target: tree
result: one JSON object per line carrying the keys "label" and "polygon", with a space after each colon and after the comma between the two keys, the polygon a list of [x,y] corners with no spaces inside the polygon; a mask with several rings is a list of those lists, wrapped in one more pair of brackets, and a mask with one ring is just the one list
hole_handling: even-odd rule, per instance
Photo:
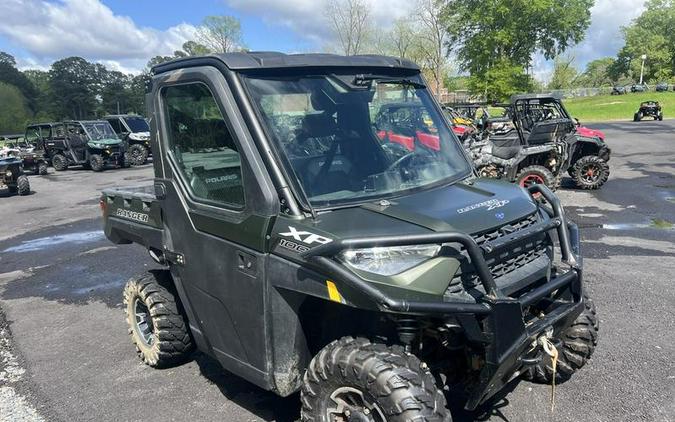
{"label": "tree", "polygon": [[606,57],[604,58],[594,60],[588,63],[585,70],[578,78],[578,85],[585,87],[599,87],[611,85],[614,80],[610,74],[610,70],[615,63],[615,59],[611,57]]}
{"label": "tree", "polygon": [[[475,87],[500,87],[511,93],[516,92],[531,83],[524,71],[530,67],[533,55],[538,52],[542,53],[546,59],[552,59],[583,39],[586,30],[590,24],[590,10],[595,0],[445,0],[443,11],[443,19],[449,35],[447,44],[448,50],[455,52],[463,70],[470,72]],[[506,87],[508,81],[519,85]],[[504,77],[503,81],[495,81],[494,77]]]}
{"label": "tree", "polygon": [[72,118],[77,120],[94,117],[97,103],[96,98],[98,85],[97,76],[97,67],[93,64],[80,57],[69,57],[53,63],[50,72],[50,93],[52,108],[52,114],[57,117]]}
{"label": "tree", "polygon": [[14,57],[8,53],[1,51],[0,52],[0,63],[5,63],[10,65],[13,67],[17,66],[16,65],[16,61]]}
{"label": "tree", "polygon": [[19,89],[25,99],[27,105],[31,111],[35,110],[38,92],[35,87],[25,75],[16,68],[16,62],[13,56],[4,52],[0,52],[0,81],[13,86]]}
{"label": "tree", "polygon": [[188,56],[201,56],[211,54],[212,52],[208,47],[204,45],[194,41],[186,41],[182,46],[182,50]]}
{"label": "tree", "polygon": [[533,79],[528,75],[524,73],[521,65],[508,59],[493,60],[490,67],[483,73],[473,73],[469,78],[469,90],[473,93],[482,94],[488,102],[501,101],[507,99],[511,94],[518,93],[531,92],[533,89]]}
{"label": "tree", "polygon": [[240,50],[242,47],[242,39],[240,22],[237,18],[230,16],[207,16],[197,30],[198,39],[205,47],[214,52],[219,53],[226,53]]}
{"label": "tree", "polygon": [[671,79],[675,74],[675,0],[648,0],[646,4],[645,11],[628,26],[622,29],[626,45],[620,50],[616,61],[609,70],[614,79],[624,76],[632,77],[635,82],[639,79],[642,63],[641,55],[646,55],[644,74],[644,80],[654,82]]}
{"label": "tree", "polygon": [[370,20],[370,6],[363,0],[329,0],[327,6],[326,12],[334,37],[338,40],[341,53],[347,55],[354,55],[362,53],[368,42],[371,35]]}
{"label": "tree", "polygon": [[574,57],[557,56],[554,60],[554,64],[552,76],[547,86],[548,89],[557,90],[572,88],[578,76],[578,70],[573,66]]}
{"label": "tree", "polygon": [[117,71],[106,71],[102,73],[101,86],[99,93],[100,101],[100,106],[102,114],[115,113],[125,113],[129,111],[130,103],[130,87],[132,77],[121,72]]}
{"label": "tree", "polygon": [[434,92],[438,94],[442,86],[444,78],[447,73],[447,61],[445,52],[445,48],[448,42],[441,0],[420,0],[417,7],[418,13],[418,19],[421,25],[421,30],[418,37],[418,47],[422,60],[424,68],[428,69],[430,75],[434,86]]}
{"label": "tree", "polygon": [[22,132],[26,124],[32,115],[26,103],[26,99],[18,88],[12,85],[6,83],[0,82],[0,104],[3,104],[0,108],[0,134]]}
{"label": "tree", "polygon": [[35,113],[34,118],[35,121],[48,121],[53,119],[50,112],[50,78],[49,73],[41,70],[31,69],[22,72],[35,88],[37,95],[35,103],[34,112]]}

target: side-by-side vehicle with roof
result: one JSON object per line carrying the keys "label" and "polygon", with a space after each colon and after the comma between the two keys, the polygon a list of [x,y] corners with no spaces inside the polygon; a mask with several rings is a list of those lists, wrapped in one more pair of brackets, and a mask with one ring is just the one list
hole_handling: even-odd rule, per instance
{"label": "side-by-side vehicle with roof", "polygon": [[103,119],[108,121],[113,129],[117,134],[125,143],[126,157],[128,163],[135,166],[145,164],[151,154],[149,126],[147,120],[142,116],[130,114],[123,114],[121,115],[112,115],[104,116]]}
{"label": "side-by-side vehicle with roof", "polygon": [[71,166],[82,166],[97,172],[102,171],[108,166],[122,167],[126,166],[124,143],[115,133],[109,123],[104,120],[93,120],[89,121],[69,121],[54,123],[44,123],[28,126],[27,132],[39,132],[38,146],[45,150],[45,155],[50,161],[55,170],[62,171]]}
{"label": "side-by-side vehicle with roof", "polygon": [[[381,56],[289,55],[278,53],[234,53],[182,59],[154,67],[149,101],[155,185],[104,190],[101,200],[106,235],[114,244],[140,243],[163,268],[129,281],[124,289],[124,305],[131,336],[143,361],[151,366],[168,366],[186,359],[195,347],[218,360],[229,371],[284,397],[300,390],[302,421],[451,421],[446,393],[474,410],[519,376],[540,382],[563,381],[586,364],[596,347],[598,324],[594,306],[583,286],[583,270],[577,225],[568,220],[558,198],[542,184],[525,189],[503,181],[479,178],[422,78],[419,67],[408,61]],[[556,372],[549,356],[559,350]]]}

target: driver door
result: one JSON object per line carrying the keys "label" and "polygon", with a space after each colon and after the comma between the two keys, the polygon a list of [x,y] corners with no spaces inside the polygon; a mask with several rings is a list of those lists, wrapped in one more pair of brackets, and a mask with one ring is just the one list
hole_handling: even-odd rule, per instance
{"label": "driver door", "polygon": [[174,258],[171,269],[188,312],[190,327],[200,348],[211,353],[227,370],[249,378],[264,388],[268,386],[268,365],[265,264],[267,255],[267,235],[279,207],[277,196],[252,142],[222,74],[213,67],[183,69],[179,74],[168,74],[152,86],[155,112],[151,123],[159,125],[160,160],[156,161],[157,173],[163,175],[155,180],[161,196],[165,231],[165,244]]}

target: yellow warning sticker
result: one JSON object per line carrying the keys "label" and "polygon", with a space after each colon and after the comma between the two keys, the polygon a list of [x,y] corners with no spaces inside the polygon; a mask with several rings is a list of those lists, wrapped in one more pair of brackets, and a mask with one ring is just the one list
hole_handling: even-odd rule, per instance
{"label": "yellow warning sticker", "polygon": [[330,300],[335,302],[342,303],[342,298],[336,286],[332,281],[328,280],[326,282],[329,298]]}

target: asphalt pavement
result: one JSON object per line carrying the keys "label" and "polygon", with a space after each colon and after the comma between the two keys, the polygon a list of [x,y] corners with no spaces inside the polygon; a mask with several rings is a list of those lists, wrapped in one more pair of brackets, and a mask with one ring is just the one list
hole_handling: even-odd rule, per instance
{"label": "asphalt pavement", "polygon": [[[152,180],[152,165],[98,173],[74,170],[30,178],[34,193],[27,197],[0,197],[0,308],[0,420],[51,421],[294,421],[299,417],[299,397],[279,398],[221,370],[216,362],[197,352],[192,361],[176,368],[157,370],[141,365],[129,340],[121,306],[121,291],[126,280],[155,266],[142,248],[134,245],[113,245],[102,235],[98,204],[100,188],[148,183]],[[523,382],[514,385],[507,396],[474,413],[457,412],[457,421],[675,421],[675,294],[672,287],[675,276],[675,125],[675,120],[660,122],[626,122],[588,125],[605,131],[612,152],[610,181],[599,191],[587,192],[575,189],[567,179],[559,192],[567,211],[582,229],[586,285],[597,306],[601,322],[600,343],[590,363],[569,381],[557,387],[555,411],[549,409],[550,387]]]}

